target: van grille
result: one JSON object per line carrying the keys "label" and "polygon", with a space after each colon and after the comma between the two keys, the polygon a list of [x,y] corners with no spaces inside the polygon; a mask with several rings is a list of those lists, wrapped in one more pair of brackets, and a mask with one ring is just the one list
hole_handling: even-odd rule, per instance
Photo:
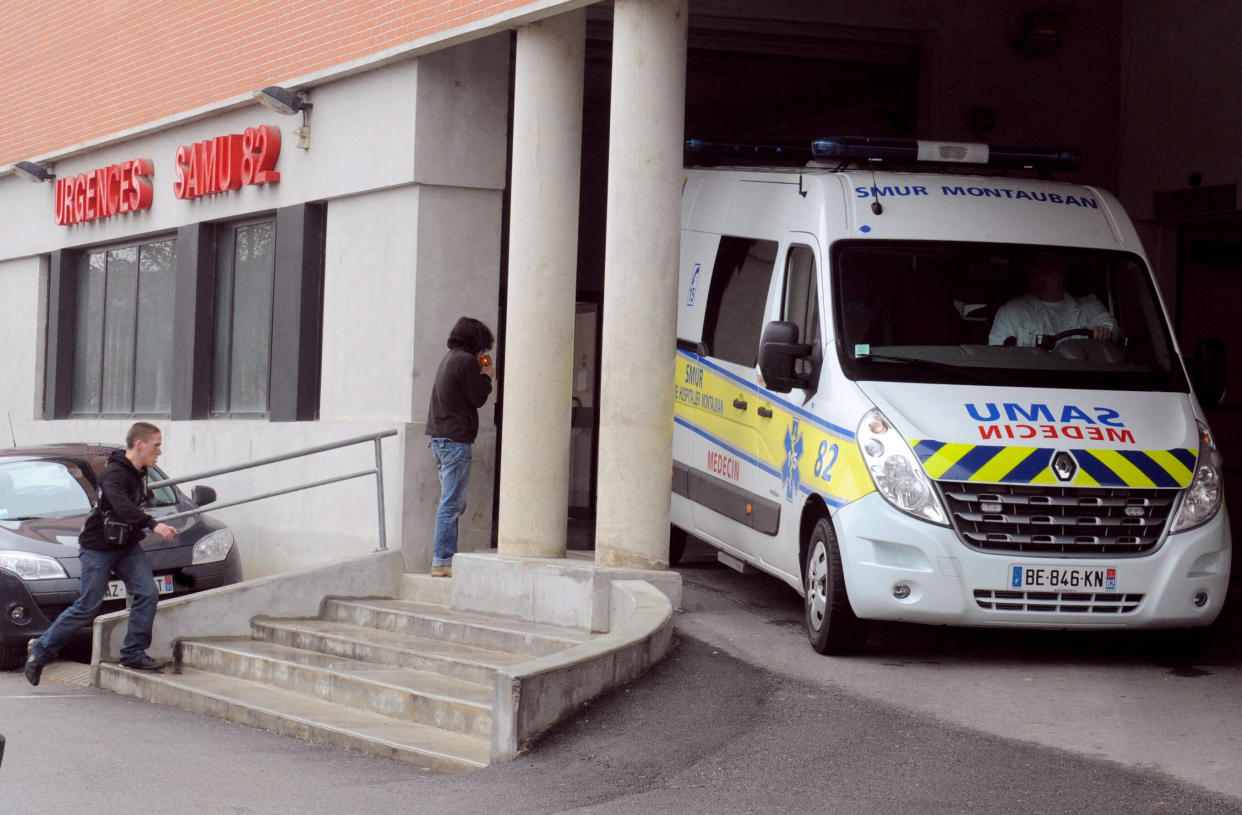
{"label": "van grille", "polygon": [[970,548],[989,553],[1051,556],[1094,557],[1137,556],[1153,551],[1159,546],[1178,493],[1174,490],[1068,487],[937,482],[960,538]]}
{"label": "van grille", "polygon": [[1140,594],[1047,592],[974,590],[974,596],[979,607],[991,611],[1011,611],[1041,613],[1129,614],[1135,612],[1141,604],[1145,595]]}

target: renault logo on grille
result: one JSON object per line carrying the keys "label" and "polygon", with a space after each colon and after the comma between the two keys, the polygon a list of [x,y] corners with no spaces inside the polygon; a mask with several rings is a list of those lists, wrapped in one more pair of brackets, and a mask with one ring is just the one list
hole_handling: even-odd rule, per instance
{"label": "renault logo on grille", "polygon": [[1053,472],[1058,479],[1063,482],[1067,482],[1073,479],[1077,469],[1077,465],[1073,457],[1068,452],[1062,451],[1058,451],[1053,457],[1050,465]]}

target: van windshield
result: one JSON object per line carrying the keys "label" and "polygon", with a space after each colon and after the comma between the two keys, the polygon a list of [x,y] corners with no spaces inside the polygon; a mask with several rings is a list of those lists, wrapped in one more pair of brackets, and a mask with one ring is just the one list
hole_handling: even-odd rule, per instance
{"label": "van windshield", "polygon": [[832,250],[832,287],[838,354],[845,372],[852,379],[976,384],[983,381],[1016,386],[1189,391],[1175,354],[1148,272],[1139,256],[1121,252],[1023,245],[890,241],[841,241]]}

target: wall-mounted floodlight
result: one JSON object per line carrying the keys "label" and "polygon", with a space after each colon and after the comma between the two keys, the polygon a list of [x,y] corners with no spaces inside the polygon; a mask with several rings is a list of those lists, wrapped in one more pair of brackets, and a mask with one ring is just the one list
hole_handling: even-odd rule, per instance
{"label": "wall-mounted floodlight", "polygon": [[41,182],[54,180],[56,176],[48,167],[29,161],[20,161],[15,163],[12,167],[15,174],[27,180],[34,182]]}
{"label": "wall-mounted floodlight", "polygon": [[282,87],[272,85],[256,91],[252,94],[258,102],[267,108],[283,115],[292,115],[300,112],[302,116],[302,122],[300,127],[293,131],[298,138],[298,148],[309,149],[309,113],[313,105],[308,100],[307,94],[303,91],[294,92]]}
{"label": "wall-mounted floodlight", "polygon": [[254,97],[266,107],[276,112],[286,115],[291,115],[308,108],[312,107],[304,92],[294,92],[279,86],[269,86],[254,92]]}

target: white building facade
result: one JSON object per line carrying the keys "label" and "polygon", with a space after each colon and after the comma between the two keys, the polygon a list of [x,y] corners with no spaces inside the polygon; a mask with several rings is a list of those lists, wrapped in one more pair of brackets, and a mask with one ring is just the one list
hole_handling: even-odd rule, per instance
{"label": "white building facade", "polygon": [[[448,331],[460,315],[476,316],[503,334],[500,392],[482,411],[461,546],[536,556],[563,555],[570,463],[575,291],[594,275],[605,306],[598,365],[596,556],[601,563],[660,567],[666,560],[672,402],[666,380],[672,368],[682,138],[686,133],[687,52],[752,48],[770,32],[809,31],[836,55],[917,48],[917,135],[971,141],[965,113],[981,101],[997,116],[997,140],[1022,143],[1085,142],[1091,181],[1116,190],[1141,226],[1168,296],[1179,290],[1178,240],[1187,217],[1153,212],[1153,192],[1181,187],[1192,170],[1228,186],[1242,173],[1236,151],[1222,136],[1242,112],[1225,104],[1209,127],[1161,115],[1184,99],[1202,114],[1223,94],[1238,57],[1220,53],[1239,19],[1236,11],[1201,3],[1175,12],[1158,4],[1122,0],[1065,10],[1060,54],[1038,62],[1012,45],[1026,8],[989,7],[962,20],[958,4],[891,1],[831,8],[793,1],[760,11],[746,4],[621,0],[609,5],[523,3],[467,24],[305,75],[271,77],[313,104],[307,114],[280,115],[244,94],[69,144],[48,144],[23,157],[54,168],[55,182],[31,183],[0,165],[0,378],[1,444],[16,446],[59,441],[120,441],[134,419],[154,420],[164,431],[164,467],[173,475],[205,471],[381,431],[397,430],[383,445],[387,539],[413,571],[429,565],[438,482],[423,430],[428,396]],[[369,552],[378,540],[374,479],[358,479],[218,512],[237,534],[247,578]],[[374,465],[372,448],[365,446],[210,479],[223,503]],[[585,42],[609,45],[607,155],[582,144],[595,100]],[[719,46],[721,28],[747,32],[746,45]],[[599,245],[598,270],[583,272],[584,244]],[[1212,213],[1226,231],[1237,217],[1236,201]],[[590,208],[603,213],[604,234],[578,220]],[[1175,68],[1184,52],[1211,64]],[[1173,145],[1174,156],[1153,160],[1157,144]]]}

